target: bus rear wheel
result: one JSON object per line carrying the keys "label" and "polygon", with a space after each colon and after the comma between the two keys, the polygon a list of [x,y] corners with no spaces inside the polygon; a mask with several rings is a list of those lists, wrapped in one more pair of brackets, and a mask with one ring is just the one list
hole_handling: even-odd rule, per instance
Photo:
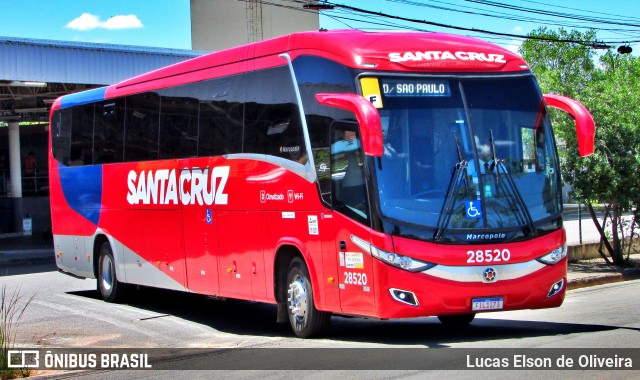
{"label": "bus rear wheel", "polygon": [[307,267],[302,258],[296,257],[290,262],[287,279],[287,303],[289,320],[292,328],[296,336],[303,338],[310,337],[319,334],[322,330],[326,329],[330,322],[331,314],[327,312],[320,311],[315,308],[313,297],[313,291]]}
{"label": "bus rear wheel", "polygon": [[446,315],[438,316],[438,318],[443,325],[455,327],[465,326],[471,323],[475,317],[476,313],[469,313],[471,314],[451,315]]}
{"label": "bus rear wheel", "polygon": [[126,284],[121,283],[117,279],[116,269],[112,251],[108,242],[106,242],[101,245],[99,253],[98,270],[97,289],[104,301],[112,303],[121,302],[124,298]]}

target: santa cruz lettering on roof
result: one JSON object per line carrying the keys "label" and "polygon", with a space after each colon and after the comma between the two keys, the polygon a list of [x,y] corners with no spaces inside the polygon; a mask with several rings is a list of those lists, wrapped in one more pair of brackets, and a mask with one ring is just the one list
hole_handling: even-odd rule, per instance
{"label": "santa cruz lettering on roof", "polygon": [[453,52],[447,51],[418,51],[416,52],[395,52],[389,53],[389,58],[391,62],[423,61],[438,60],[451,60],[474,61],[488,62],[503,63],[507,63],[503,54],[496,54],[472,52],[458,51]]}

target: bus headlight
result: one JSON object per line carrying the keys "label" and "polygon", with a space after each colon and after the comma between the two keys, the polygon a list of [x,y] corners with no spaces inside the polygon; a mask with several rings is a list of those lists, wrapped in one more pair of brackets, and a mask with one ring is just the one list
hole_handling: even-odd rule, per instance
{"label": "bus headlight", "polygon": [[545,264],[549,265],[553,265],[557,263],[567,256],[567,248],[566,244],[562,246],[539,258],[537,260]]}
{"label": "bus headlight", "polygon": [[372,256],[381,261],[392,266],[412,272],[420,272],[434,267],[436,264],[426,262],[401,255],[384,251],[361,239],[351,234],[351,239],[353,243],[366,252],[369,252]]}

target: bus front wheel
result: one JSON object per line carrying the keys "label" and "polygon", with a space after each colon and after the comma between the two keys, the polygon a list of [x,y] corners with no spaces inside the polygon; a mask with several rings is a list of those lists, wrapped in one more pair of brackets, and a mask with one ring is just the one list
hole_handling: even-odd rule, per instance
{"label": "bus front wheel", "polygon": [[327,327],[330,321],[331,313],[316,310],[313,298],[313,292],[307,267],[302,258],[296,257],[290,262],[287,279],[287,302],[289,321],[296,336],[303,338],[310,337],[319,333]]}
{"label": "bus front wheel", "polygon": [[101,247],[99,254],[98,270],[97,289],[103,299],[107,302],[113,303],[123,301],[126,284],[121,283],[117,280],[116,269],[112,251],[108,242],[104,242]]}

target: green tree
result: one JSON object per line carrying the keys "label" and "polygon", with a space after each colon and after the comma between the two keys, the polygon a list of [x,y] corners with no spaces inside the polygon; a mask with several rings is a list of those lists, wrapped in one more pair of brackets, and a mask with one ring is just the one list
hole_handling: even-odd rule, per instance
{"label": "green tree", "polygon": [[[576,99],[589,109],[596,123],[596,154],[586,158],[579,157],[574,125],[568,116],[551,111],[557,137],[567,145],[560,150],[563,179],[573,186],[573,196],[586,204],[601,235],[601,241],[608,255],[601,251],[605,259],[611,258],[614,264],[622,266],[631,249],[632,235],[638,220],[638,207],[640,203],[640,80],[640,59],[629,55],[618,55],[610,50],[598,57],[596,52],[591,46],[596,43],[594,32],[567,31],[562,29],[557,31],[541,28],[532,32],[529,36],[560,40],[585,41],[581,43],[552,42],[530,39],[523,43],[520,52],[535,73],[544,93],[556,93]],[[595,215],[593,204],[605,204],[605,215],[602,222]],[[634,219],[630,222],[624,220],[623,215],[635,210]]]}

